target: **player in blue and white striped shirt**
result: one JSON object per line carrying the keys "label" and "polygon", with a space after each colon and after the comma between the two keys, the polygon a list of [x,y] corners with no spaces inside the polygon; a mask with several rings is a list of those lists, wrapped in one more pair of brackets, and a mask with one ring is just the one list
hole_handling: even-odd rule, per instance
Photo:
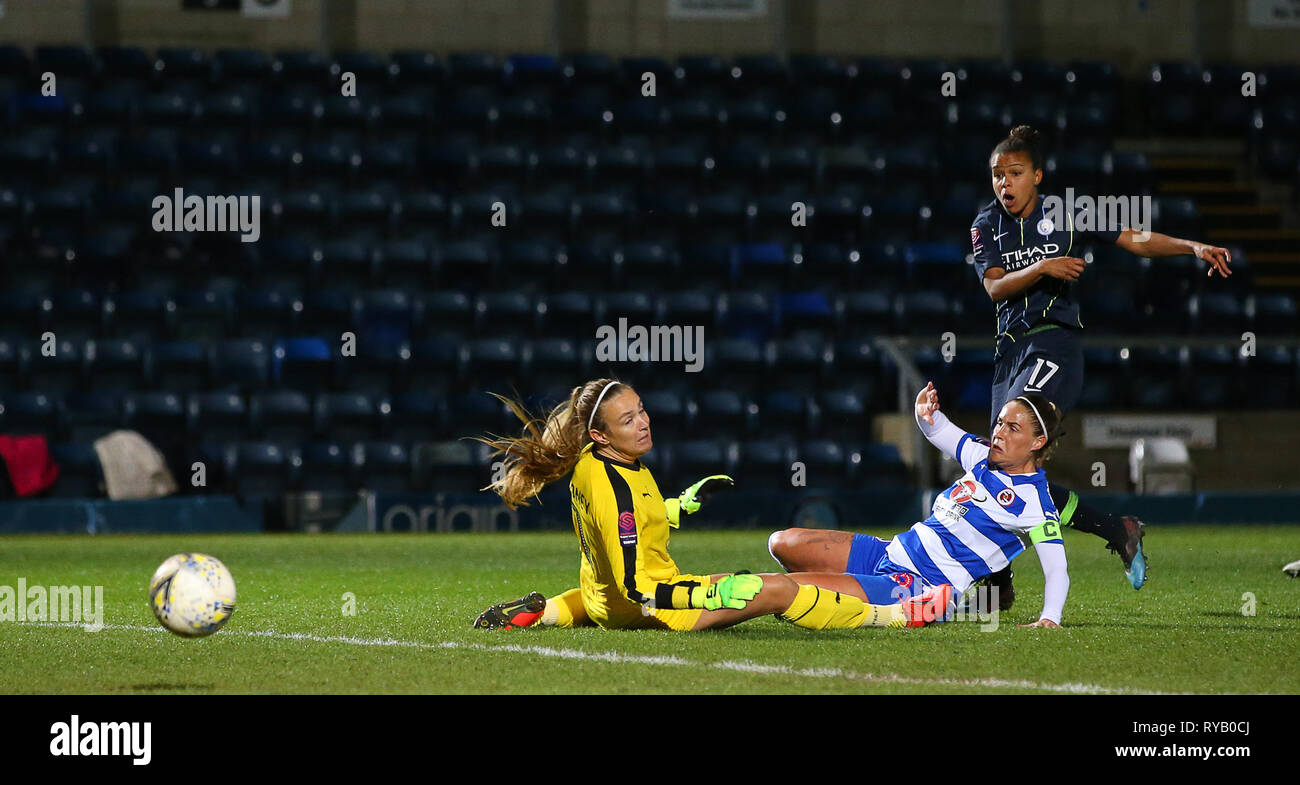
{"label": "player in blue and white striped shirt", "polygon": [[789,571],[845,571],[861,588],[861,597],[876,605],[949,583],[957,593],[965,592],[975,581],[1000,570],[1026,549],[1020,535],[1029,535],[1046,575],[1043,611],[1034,626],[1059,627],[1069,582],[1058,511],[1049,493],[1047,479],[1041,465],[1050,452],[1061,419],[1055,405],[1039,394],[1030,394],[1010,400],[998,415],[991,440],[986,442],[954,425],[939,411],[938,393],[930,383],[916,397],[917,423],[931,443],[957,460],[966,473],[935,499],[930,516],[889,541],[865,535],[833,530],[790,529],[774,533],[769,540],[770,553]]}

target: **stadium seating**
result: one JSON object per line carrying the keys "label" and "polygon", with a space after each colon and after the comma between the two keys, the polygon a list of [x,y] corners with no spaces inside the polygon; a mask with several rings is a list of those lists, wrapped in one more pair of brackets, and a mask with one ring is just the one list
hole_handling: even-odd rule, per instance
{"label": "stadium seating", "polygon": [[[968,224],[990,197],[983,159],[1007,123],[1032,122],[1056,138],[1046,164],[1049,187],[1155,195],[1155,230],[1200,237],[1215,226],[1210,202],[1155,186],[1159,168],[1144,153],[1115,149],[1115,138],[1140,134],[1247,138],[1262,176],[1297,179],[1295,68],[1268,69],[1257,107],[1226,99],[1240,79],[1232,64],[1155,63],[1140,80],[1124,80],[1113,63],[760,56],[613,57],[599,54],[260,51],[256,49],[0,48],[0,80],[25,80],[43,68],[60,73],[60,100],[27,99],[2,81],[12,105],[0,143],[0,391],[4,430],[31,429],[59,442],[70,479],[61,496],[96,488],[85,445],[113,428],[132,427],[213,457],[214,485],[257,495],[289,488],[481,488],[483,454],[457,437],[517,426],[489,391],[520,390],[530,403],[557,400],[583,378],[612,370],[640,380],[669,477],[740,467],[787,482],[793,455],[829,486],[906,475],[896,454],[870,443],[869,416],[897,405],[897,372],[872,342],[880,336],[988,335],[994,308],[968,268]],[[1219,286],[1191,256],[1141,259],[1105,246],[1078,249],[1093,263],[1078,290],[1089,335],[1119,337],[1150,333],[1175,342],[1161,349],[1088,349],[1082,409],[1228,407],[1246,385],[1271,406],[1295,406],[1296,352],[1267,344],[1249,362],[1228,344],[1250,329],[1263,338],[1293,339],[1298,322],[1294,290],[1255,287],[1267,255]],[[707,375],[657,374],[655,365],[595,362],[594,329],[619,322],[704,327]],[[149,231],[141,221],[154,196],[181,184],[189,194],[261,194],[262,238],[246,245],[228,234]],[[966,344],[953,364],[920,351],[920,367],[950,385],[961,408],[986,410],[991,346]],[[330,80],[342,69],[379,88],[374,95],[337,97]],[[947,102],[914,88],[954,70],[961,98]],[[659,75],[659,97],[646,100],[630,91],[647,69]],[[51,355],[36,341],[47,329],[56,333]],[[357,344],[356,356],[340,355],[346,332]],[[806,227],[792,222],[796,201],[806,207]],[[496,202],[506,205],[506,226],[493,225]]]}

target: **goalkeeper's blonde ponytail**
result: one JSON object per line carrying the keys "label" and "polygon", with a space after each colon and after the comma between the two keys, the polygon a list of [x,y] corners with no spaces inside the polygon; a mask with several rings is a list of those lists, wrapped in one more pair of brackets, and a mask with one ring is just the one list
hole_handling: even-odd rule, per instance
{"label": "goalkeeper's blonde ponytail", "polygon": [[558,405],[544,418],[532,415],[521,401],[490,393],[505,404],[523,424],[522,434],[516,437],[490,435],[473,438],[493,448],[492,456],[505,455],[505,474],[484,488],[498,494],[510,509],[524,506],[548,484],[563,477],[573,470],[585,445],[591,441],[587,424],[600,431],[607,425],[599,412],[594,409],[603,390],[602,406],[627,386],[615,380],[606,378],[589,381],[573,389],[568,400]]}

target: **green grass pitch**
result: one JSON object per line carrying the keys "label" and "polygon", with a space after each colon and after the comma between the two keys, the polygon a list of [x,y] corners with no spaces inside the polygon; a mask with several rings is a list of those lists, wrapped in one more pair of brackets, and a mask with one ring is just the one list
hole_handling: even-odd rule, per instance
{"label": "green grass pitch", "polygon": [[[413,535],[0,536],[0,586],[103,585],[106,629],[90,633],[73,624],[0,622],[0,693],[974,693],[1005,692],[1051,693],[1300,693],[1300,580],[1289,580],[1279,568],[1300,556],[1300,526],[1152,527],[1146,540],[1153,563],[1151,581],[1139,592],[1127,586],[1120,563],[1095,537],[1069,532],[1066,539],[1072,581],[1063,630],[1020,629],[1015,625],[1035,619],[1042,604],[1042,575],[1032,552],[1016,561],[1017,602],[992,632],[971,621],[911,630],[806,631],[769,617],[708,633],[606,632],[594,629],[471,630],[472,619],[486,606],[536,589],[551,595],[577,584],[578,551],[572,533]],[[145,602],[145,585],[156,566],[174,552],[210,552],[230,566],[238,587],[238,610],[224,630],[204,640],[183,640],[158,627]],[[673,537],[673,556],[685,572],[774,571],[762,531],[693,531],[688,528]]]}

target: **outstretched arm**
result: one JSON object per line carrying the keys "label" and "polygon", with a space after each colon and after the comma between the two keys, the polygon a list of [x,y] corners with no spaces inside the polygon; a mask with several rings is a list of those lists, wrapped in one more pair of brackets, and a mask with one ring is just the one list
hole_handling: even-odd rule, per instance
{"label": "outstretched arm", "polygon": [[1130,228],[1124,228],[1116,242],[1117,246],[1136,255],[1151,257],[1158,257],[1190,254],[1208,263],[1207,277],[1217,271],[1224,279],[1231,274],[1229,267],[1231,260],[1230,252],[1224,248],[1200,243],[1159,233],[1149,232],[1139,233]]}
{"label": "outstretched arm", "polygon": [[915,411],[916,421],[922,432],[933,445],[955,459],[963,468],[968,470],[988,454],[988,448],[975,437],[949,421],[939,410],[938,394],[932,382],[928,382],[926,387],[918,393]]}
{"label": "outstretched arm", "polygon": [[1063,610],[1069,587],[1069,579],[1064,544],[1060,540],[1035,542],[1035,547],[1044,573],[1045,583],[1043,608],[1038,622],[1030,625],[1021,625],[1028,627],[1032,626],[1055,627],[1060,625]]}

